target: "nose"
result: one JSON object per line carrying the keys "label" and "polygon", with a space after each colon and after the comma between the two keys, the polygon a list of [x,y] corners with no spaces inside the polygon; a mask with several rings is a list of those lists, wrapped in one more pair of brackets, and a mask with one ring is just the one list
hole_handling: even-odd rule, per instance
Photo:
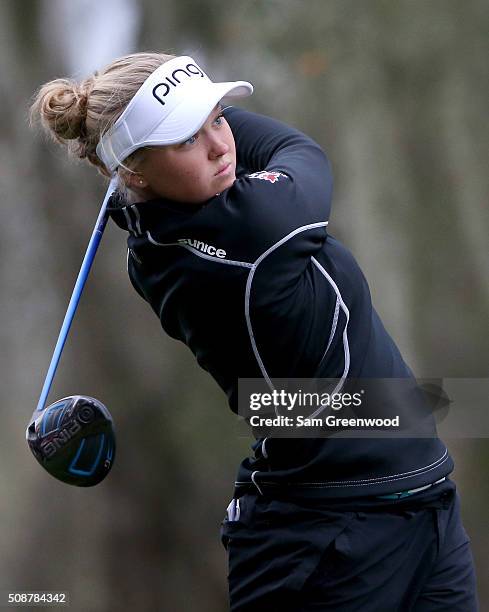
{"label": "nose", "polygon": [[208,135],[208,154],[210,159],[215,159],[220,157],[226,154],[229,150],[229,146],[225,140],[219,132],[215,132]]}

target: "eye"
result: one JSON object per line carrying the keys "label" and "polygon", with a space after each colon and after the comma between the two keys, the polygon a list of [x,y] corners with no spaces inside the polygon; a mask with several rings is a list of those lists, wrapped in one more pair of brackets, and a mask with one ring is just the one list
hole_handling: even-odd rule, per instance
{"label": "eye", "polygon": [[222,125],[224,121],[224,117],[222,113],[221,112],[214,120],[214,124],[218,125],[218,126]]}
{"label": "eye", "polygon": [[195,143],[197,139],[197,134],[195,134],[181,144],[184,145],[191,145]]}

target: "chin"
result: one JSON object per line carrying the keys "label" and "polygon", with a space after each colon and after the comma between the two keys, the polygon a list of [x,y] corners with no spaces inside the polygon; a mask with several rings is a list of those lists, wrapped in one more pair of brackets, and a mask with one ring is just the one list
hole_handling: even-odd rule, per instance
{"label": "chin", "polygon": [[233,174],[229,176],[225,177],[225,180],[223,180],[223,185],[221,188],[221,190],[223,190],[228,188],[232,186],[236,179],[234,172],[233,173]]}

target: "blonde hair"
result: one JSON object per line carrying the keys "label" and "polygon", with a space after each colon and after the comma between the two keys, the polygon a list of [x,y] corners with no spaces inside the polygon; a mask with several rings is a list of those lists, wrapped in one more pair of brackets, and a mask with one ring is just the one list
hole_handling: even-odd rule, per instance
{"label": "blonde hair", "polygon": [[[111,127],[122,113],[143,82],[160,66],[176,56],[150,52],[142,52],[124,56],[117,59],[100,71],[80,82],[71,79],[61,78],[53,80],[43,85],[37,93],[30,110],[31,126],[39,121],[45,132],[55,141],[67,147],[69,152],[77,158],[86,159],[107,177],[111,174],[96,154],[96,147],[102,134]],[[139,150],[126,158],[123,168],[131,172],[130,166],[135,163]]]}

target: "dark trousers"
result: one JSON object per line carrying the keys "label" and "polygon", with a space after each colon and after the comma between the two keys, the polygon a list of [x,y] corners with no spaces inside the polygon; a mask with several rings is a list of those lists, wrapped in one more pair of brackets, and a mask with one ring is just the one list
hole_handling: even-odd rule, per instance
{"label": "dark trousers", "polygon": [[420,505],[418,500],[405,500],[402,504],[364,508],[360,511],[329,509],[322,503],[280,501],[251,493],[240,498],[240,515],[238,520],[224,520],[220,535],[229,557],[229,573],[230,611],[235,612],[310,612],[314,611],[359,612],[474,612],[478,610],[474,568],[469,539],[461,522],[459,497],[452,482],[452,488],[436,499]]}

